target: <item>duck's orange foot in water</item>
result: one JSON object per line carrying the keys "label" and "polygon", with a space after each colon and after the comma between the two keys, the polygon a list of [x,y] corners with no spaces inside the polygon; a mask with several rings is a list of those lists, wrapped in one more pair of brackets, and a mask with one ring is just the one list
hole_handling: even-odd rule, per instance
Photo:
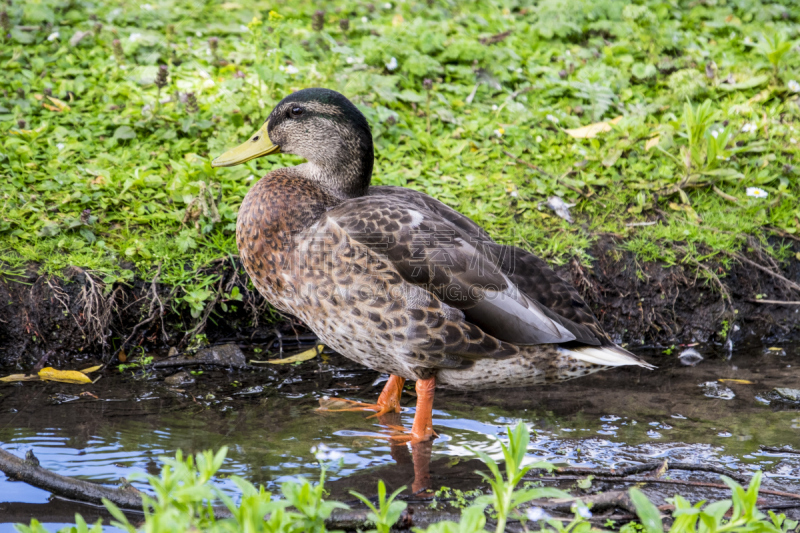
{"label": "duck's orange foot in water", "polygon": [[416,444],[429,441],[438,436],[434,431],[432,425],[432,413],[434,393],[436,383],[435,376],[427,379],[417,380],[416,385],[417,400],[415,417],[410,431],[402,426],[388,426],[395,434],[390,435],[389,438],[393,443],[403,443],[408,442],[412,444]]}
{"label": "duck's orange foot in water", "polygon": [[389,413],[397,413],[401,412],[400,401],[403,387],[405,383],[405,379],[391,374],[378,399],[376,404],[372,404],[337,398],[333,398],[327,397],[320,399],[320,410],[335,412],[362,411],[374,411],[376,413],[367,418],[377,417]]}
{"label": "duck's orange foot in water", "polygon": [[[394,425],[386,425],[393,433],[388,437],[392,442],[397,444],[409,442],[413,444],[431,440],[437,436],[432,427],[432,411],[435,386],[435,377],[416,381],[417,405],[413,424],[410,431],[402,426]],[[400,398],[405,379],[392,375],[387,382],[376,404],[372,404],[343,399],[327,397],[320,399],[320,410],[334,412],[361,411],[376,411],[368,418],[377,417],[390,413],[400,413]]]}

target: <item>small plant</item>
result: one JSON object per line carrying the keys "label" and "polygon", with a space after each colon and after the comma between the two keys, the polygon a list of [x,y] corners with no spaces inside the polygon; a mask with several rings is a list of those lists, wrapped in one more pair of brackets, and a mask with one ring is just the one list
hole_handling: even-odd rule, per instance
{"label": "small plant", "polygon": [[[728,477],[721,476],[722,481],[730,487],[732,498],[715,502],[707,505],[702,501],[693,505],[686,499],[678,495],[668,501],[676,507],[672,514],[674,520],[668,533],[710,533],[745,532],[784,533],[798,527],[798,521],[787,520],[783,514],[777,515],[770,510],[768,516],[756,508],[762,476],[761,471],[755,473],[747,489]],[[638,489],[633,488],[628,492],[634,504],[644,533],[665,533],[659,509]],[[629,524],[621,528],[621,533],[636,533],[635,525]]]}
{"label": "small plant", "polygon": [[396,497],[407,487],[403,486],[394,491],[387,499],[386,494],[386,488],[383,480],[379,480],[378,485],[378,503],[377,507],[367,498],[361,494],[351,490],[350,493],[360,499],[371,511],[368,515],[368,519],[374,524],[378,533],[389,533],[392,526],[396,523],[407,506],[406,502],[396,501]]}
{"label": "small plant", "polygon": [[479,497],[475,500],[475,505],[482,506],[491,505],[497,515],[497,524],[496,531],[500,533],[505,531],[505,526],[513,510],[523,504],[534,499],[549,497],[571,497],[567,492],[551,488],[535,488],[516,490],[517,486],[528,471],[534,468],[554,469],[550,463],[540,462],[522,466],[530,439],[530,433],[525,424],[519,423],[513,430],[509,428],[507,432],[509,440],[508,444],[500,443],[505,462],[504,466],[505,476],[496,461],[487,454],[479,450],[470,450],[480,458],[489,469],[491,475],[482,472],[478,472],[492,488],[492,494]]}
{"label": "small plant", "polygon": [[777,79],[781,63],[785,55],[792,49],[792,42],[787,39],[785,34],[779,32],[767,33],[763,34],[758,43],[755,47],[759,52],[765,56],[773,68],[773,76]]}
{"label": "small plant", "polygon": [[131,369],[133,377],[140,377],[144,379],[148,378],[150,375],[148,368],[153,363],[153,356],[145,355],[144,349],[140,347],[141,353],[136,359],[133,359],[128,362],[117,365],[117,368],[121,373]]}

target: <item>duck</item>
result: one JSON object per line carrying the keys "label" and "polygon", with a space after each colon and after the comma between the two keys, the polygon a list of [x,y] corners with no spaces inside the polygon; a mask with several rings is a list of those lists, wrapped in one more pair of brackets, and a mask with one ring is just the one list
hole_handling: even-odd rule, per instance
{"label": "duck", "polygon": [[228,167],[273,154],[294,154],[306,162],[272,170],[250,188],[239,208],[235,236],[241,261],[254,286],[272,306],[303,321],[329,348],[362,365],[390,376],[375,404],[348,400],[341,410],[369,410],[377,415],[401,412],[400,400],[406,381],[415,381],[417,400],[412,427],[398,437],[414,444],[436,438],[431,414],[436,387],[468,391],[530,386],[565,381],[610,368],[630,365],[651,369],[655,367],[613,343],[575,287],[557,275],[544,260],[519,247],[497,243],[474,221],[425,193],[405,187],[372,185],[375,153],[370,125],[362,113],[346,96],[327,88],[304,88],[285,97],[272,110],[264,123],[247,141],[212,160],[212,167]]}

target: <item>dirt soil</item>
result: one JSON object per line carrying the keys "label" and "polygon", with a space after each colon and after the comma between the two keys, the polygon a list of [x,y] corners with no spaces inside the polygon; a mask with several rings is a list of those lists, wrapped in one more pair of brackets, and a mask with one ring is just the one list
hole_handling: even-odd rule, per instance
{"label": "dirt soil", "polygon": [[[141,346],[145,350],[170,347],[187,348],[196,334],[203,333],[209,342],[257,341],[305,332],[302,325],[290,317],[278,320],[268,318],[266,302],[257,294],[247,289],[247,280],[240,265],[235,268],[227,261],[207,267],[204,272],[218,274],[217,296],[200,318],[192,318],[185,306],[180,305],[171,286],[139,280],[106,288],[97,277],[76,266],[66,270],[62,278],[38,275],[37,265],[30,265],[25,275],[0,279],[0,301],[8,303],[0,308],[0,364],[27,368],[49,353],[51,358],[80,358],[90,355],[116,356],[122,347],[129,353]],[[694,342],[744,342],[757,339],[768,342],[800,339],[800,305],[764,304],[756,300],[797,302],[800,298],[800,262],[793,260],[781,265],[755,247],[735,258],[729,271],[714,262],[670,266],[639,262],[632,253],[621,250],[613,236],[603,236],[591,247],[592,264],[583,266],[576,259],[556,269],[561,276],[574,282],[614,340],[631,346],[676,344]],[[241,302],[228,302],[224,312],[222,294],[228,293],[236,285],[244,297]],[[800,251],[800,242],[794,242],[794,252]]]}

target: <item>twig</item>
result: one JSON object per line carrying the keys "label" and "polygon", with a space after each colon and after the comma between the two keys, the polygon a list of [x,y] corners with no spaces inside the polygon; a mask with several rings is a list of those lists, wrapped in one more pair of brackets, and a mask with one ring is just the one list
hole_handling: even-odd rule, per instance
{"label": "twig", "polygon": [[764,226],[764,229],[768,230],[781,236],[782,237],[794,240],[800,242],[800,237],[793,235],[774,227],[768,226]]}
{"label": "twig", "polygon": [[778,300],[756,299],[749,299],[745,301],[753,303],[763,304],[782,305],[789,305],[791,306],[796,305],[800,305],[800,301],[782,301]]}
{"label": "twig", "polygon": [[796,454],[800,454],[800,450],[787,449],[770,446],[761,445],[759,446],[760,450],[771,452],[785,453]]}
{"label": "twig", "polygon": [[478,41],[484,45],[488,45],[495,44],[501,42],[507,38],[511,34],[513,30],[509,30],[487,37],[482,38]]}
{"label": "twig", "polygon": [[[628,466],[623,468],[610,470],[574,467],[567,467],[557,468],[556,472],[562,474],[589,475],[626,478],[633,475],[656,470],[662,466],[664,462],[654,462],[637,465]],[[673,470],[692,471],[709,472],[727,476],[740,482],[745,483],[748,479],[729,469],[707,465],[703,465],[691,463],[668,463],[668,469]]]}
{"label": "twig", "polygon": [[788,279],[782,275],[749,259],[738,253],[726,251],[723,252],[732,257],[738,260],[762,271],[778,279],[788,286],[788,287],[800,292],[800,285]]}
{"label": "twig", "polygon": [[536,501],[535,504],[541,507],[560,512],[570,512],[574,504],[579,501],[587,505],[591,504],[593,510],[601,510],[611,508],[620,508],[630,512],[635,515],[636,509],[627,492],[628,491],[610,491],[582,498],[572,499],[561,499],[545,501]]}
{"label": "twig", "polygon": [[539,87],[531,85],[517,90],[513,92],[508,96],[506,100],[507,102],[512,101],[521,95],[534,90],[539,89]]}
{"label": "twig", "polygon": [[[715,483],[684,480],[666,479],[659,479],[644,477],[629,477],[624,479],[604,477],[595,477],[593,481],[615,482],[626,481],[626,482],[666,484],[711,488],[729,490],[727,485]],[[577,476],[553,476],[531,477],[527,476],[523,479],[535,481],[554,481],[581,480],[585,477]],[[768,489],[759,489],[759,494],[764,494],[783,497],[800,500],[800,494],[786,492]]]}
{"label": "twig", "polygon": [[649,226],[654,225],[658,223],[658,221],[650,221],[646,222],[638,222],[630,223],[626,224],[626,227],[634,227]]}

